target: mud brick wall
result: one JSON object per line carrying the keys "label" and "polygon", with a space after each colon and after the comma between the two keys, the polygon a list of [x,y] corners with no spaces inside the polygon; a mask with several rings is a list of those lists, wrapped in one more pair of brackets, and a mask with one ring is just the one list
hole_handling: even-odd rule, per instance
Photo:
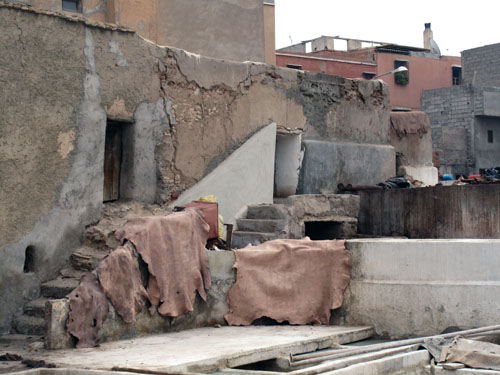
{"label": "mud brick wall", "polygon": [[[0,228],[0,295],[8,302],[0,305],[0,333],[6,332],[14,315],[20,312],[25,301],[38,297],[40,283],[53,278],[75,248],[79,246],[84,227],[100,219],[103,197],[103,168],[106,127],[108,121],[120,121],[124,127],[121,197],[146,202],[167,203],[202,179],[254,133],[273,122],[282,127],[303,132],[305,139],[313,139],[389,146],[389,116],[387,87],[379,81],[352,80],[255,63],[239,63],[207,58],[177,49],[159,46],[142,38],[130,30],[0,2],[0,96],[5,99],[0,104]],[[28,246],[35,251],[33,269],[23,270]]]}

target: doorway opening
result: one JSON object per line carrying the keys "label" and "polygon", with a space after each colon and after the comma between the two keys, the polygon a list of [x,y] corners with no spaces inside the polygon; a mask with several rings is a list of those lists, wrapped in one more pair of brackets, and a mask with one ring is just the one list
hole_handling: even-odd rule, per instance
{"label": "doorway opening", "polygon": [[126,142],[126,134],[131,133],[127,131],[131,126],[133,124],[108,120],[106,128],[104,159],[104,174],[103,197],[104,202],[116,201],[116,200],[120,199],[120,191],[123,178],[122,163],[124,147],[129,142]]}
{"label": "doorway opening", "polygon": [[318,221],[314,222],[305,222],[305,235],[312,240],[329,240],[338,239],[342,238],[342,225],[340,222],[326,221]]}

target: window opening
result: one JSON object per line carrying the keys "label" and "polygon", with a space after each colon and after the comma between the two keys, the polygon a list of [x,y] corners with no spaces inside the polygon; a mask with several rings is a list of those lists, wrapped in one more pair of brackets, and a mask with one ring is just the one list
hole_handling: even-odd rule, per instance
{"label": "window opening", "polygon": [[488,143],[492,143],[494,142],[493,139],[493,132],[492,130],[488,130],[487,134],[488,142]]}
{"label": "window opening", "polygon": [[62,8],[64,11],[68,11],[81,13],[82,11],[81,1],[79,0],[62,0]]}
{"label": "window opening", "polygon": [[376,76],[376,73],[374,72],[362,72],[363,78],[369,80]]}
{"label": "window opening", "polygon": [[409,82],[409,71],[408,61],[404,60],[395,60],[394,63],[394,69],[396,69],[402,66],[407,68],[408,70],[402,72],[398,72],[394,74],[395,82],[396,84],[403,85],[407,85]]}
{"label": "window opening", "polygon": [[302,65],[294,64],[287,64],[286,66],[289,68],[293,69],[302,70]]}
{"label": "window opening", "polygon": [[458,66],[452,66],[452,84],[455,85],[460,85],[462,81],[462,68]]}
{"label": "window opening", "polygon": [[36,257],[35,248],[32,246],[28,246],[25,251],[25,258],[24,267],[23,269],[24,273],[32,273],[36,271]]}

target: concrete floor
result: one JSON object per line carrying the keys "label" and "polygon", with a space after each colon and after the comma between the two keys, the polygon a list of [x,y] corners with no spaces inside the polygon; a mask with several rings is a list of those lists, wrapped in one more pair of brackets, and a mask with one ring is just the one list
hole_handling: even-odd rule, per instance
{"label": "concrete floor", "polygon": [[40,360],[56,364],[58,368],[89,369],[109,370],[115,368],[143,371],[185,371],[194,372],[209,371],[221,368],[233,367],[286,355],[311,351],[328,347],[334,344],[344,344],[365,339],[371,336],[373,332],[372,327],[308,326],[252,326],[242,327],[203,328],[120,341],[105,343],[96,348],[53,351],[40,350],[30,351],[13,346],[7,347],[0,345],[0,353],[18,353],[25,358]]}

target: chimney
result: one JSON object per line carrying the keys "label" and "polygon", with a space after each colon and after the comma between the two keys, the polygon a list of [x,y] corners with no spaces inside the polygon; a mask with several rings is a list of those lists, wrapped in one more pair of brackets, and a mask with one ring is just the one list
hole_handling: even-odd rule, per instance
{"label": "chimney", "polygon": [[433,33],[431,29],[431,23],[425,23],[425,28],[423,33],[424,47],[426,49],[431,49],[430,40],[433,39]]}

